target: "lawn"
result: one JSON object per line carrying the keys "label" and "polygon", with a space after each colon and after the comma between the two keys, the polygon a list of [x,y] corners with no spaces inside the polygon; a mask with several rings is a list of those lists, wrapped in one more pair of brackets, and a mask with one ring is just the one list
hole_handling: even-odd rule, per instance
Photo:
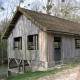
{"label": "lawn", "polygon": [[74,61],[73,63],[63,66],[60,68],[54,68],[53,70],[45,71],[40,71],[34,72],[30,72],[23,74],[19,74],[15,76],[11,76],[6,79],[9,80],[36,80],[41,77],[54,74],[58,72],[60,72],[64,70],[73,68],[79,65],[80,65],[80,61]]}

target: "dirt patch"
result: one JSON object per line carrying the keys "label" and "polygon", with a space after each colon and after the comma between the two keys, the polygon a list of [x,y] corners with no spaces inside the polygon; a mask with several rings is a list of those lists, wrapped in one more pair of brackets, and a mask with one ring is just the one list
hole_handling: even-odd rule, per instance
{"label": "dirt patch", "polygon": [[43,77],[38,79],[39,80],[80,80],[80,66],[78,66],[75,68],[66,70],[62,72],[57,73],[52,75]]}

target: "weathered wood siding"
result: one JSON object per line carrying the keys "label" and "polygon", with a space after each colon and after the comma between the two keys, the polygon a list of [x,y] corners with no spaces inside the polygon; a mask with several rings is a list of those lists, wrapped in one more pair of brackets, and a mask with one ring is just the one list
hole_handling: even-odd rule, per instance
{"label": "weathered wood siding", "polygon": [[52,33],[48,33],[47,39],[48,37],[47,42],[47,50],[48,58],[47,56],[48,63],[50,61],[54,61],[54,37]]}
{"label": "weathered wood siding", "polygon": [[[75,46],[76,51],[75,55],[76,57],[75,58],[80,60],[80,48],[76,48]],[[80,37],[76,36],[78,37],[75,37],[75,39],[80,39]]]}
{"label": "weathered wood siding", "polygon": [[[63,45],[62,49],[63,50],[62,53],[64,54],[62,55],[63,56],[63,60],[69,60],[75,58],[75,39],[74,39],[74,36],[63,36],[62,40],[63,39],[62,45]],[[63,56],[64,55],[64,56]]]}
{"label": "weathered wood siding", "polygon": [[[24,16],[22,15],[21,15],[16,24],[8,39],[8,57],[11,58],[21,59],[28,60],[38,61],[45,62],[50,62],[51,64],[55,62],[51,62],[54,61],[54,37],[61,37],[61,60],[63,61],[72,59],[76,59],[75,58],[80,56],[80,49],[76,49],[75,46],[75,41],[76,37],[72,36],[64,35],[49,33],[43,31],[34,24]],[[33,34],[38,34],[38,39],[39,49],[37,50],[27,50],[27,36],[30,35],[35,35]],[[16,37],[22,37],[22,50],[15,50],[13,49],[14,39]]]}
{"label": "weathered wood siding", "polygon": [[47,33],[45,32],[40,32],[39,37],[39,57],[40,61],[45,61],[46,63],[47,59]]}
{"label": "weathered wood siding", "polygon": [[75,53],[79,54],[78,53],[77,51],[79,51],[80,49],[76,51],[75,44],[75,37],[74,36],[62,35],[50,33],[48,33],[48,35],[47,44],[48,42],[47,47],[48,45],[47,50],[48,57],[46,58],[48,58],[48,62],[54,61],[54,37],[61,37],[61,58],[62,62],[64,60],[68,60],[76,58],[75,57]]}
{"label": "weathered wood siding", "polygon": [[[22,59],[33,60],[46,61],[45,53],[46,49],[46,41],[45,43],[46,37],[46,33],[41,30],[29,20],[25,17],[26,16],[21,15],[16,24],[15,27],[11,33],[8,39],[8,57],[11,58]],[[39,38],[38,41],[39,39],[39,50],[27,50],[27,36],[30,35],[35,35],[33,34],[38,34]],[[14,39],[16,37],[22,37],[22,50],[15,50],[13,49]]]}

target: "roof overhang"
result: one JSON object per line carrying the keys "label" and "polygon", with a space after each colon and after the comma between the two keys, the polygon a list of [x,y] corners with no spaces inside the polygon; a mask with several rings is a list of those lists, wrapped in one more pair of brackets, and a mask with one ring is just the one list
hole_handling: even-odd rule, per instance
{"label": "roof overhang", "polygon": [[25,16],[32,22],[36,25],[42,30],[46,31],[46,28],[45,28],[41,25],[38,23],[31,17],[19,7],[17,7],[17,9],[13,15],[13,16],[9,22],[9,23],[6,29],[3,34],[2,33],[1,39],[7,39],[9,36],[14,27],[15,27],[15,23],[16,23],[21,14]]}
{"label": "roof overhang", "polygon": [[18,10],[19,9],[17,9],[14,14],[12,18],[9,22],[7,27],[3,34],[2,33],[1,39],[7,39],[15,25],[15,23],[16,23],[18,19],[21,14],[20,10],[19,12]]}
{"label": "roof overhang", "polygon": [[49,33],[59,34],[64,35],[62,34],[67,35],[76,36],[80,36],[80,34],[71,33],[67,32],[62,32],[50,30],[45,31]]}
{"label": "roof overhang", "polygon": [[[32,15],[34,14],[32,13],[32,15],[29,14],[32,12],[30,10],[27,10],[27,13],[25,9],[19,7],[17,7],[17,9],[13,15],[13,16],[10,21],[6,29],[1,37],[1,39],[7,39],[11,33],[13,29],[15,27],[15,24],[17,23],[17,21],[20,16],[20,15],[23,15],[28,18],[33,23],[37,26],[42,30],[47,32],[50,32],[50,33],[56,33],[57,34],[75,35],[75,36],[80,36],[80,28],[79,28],[80,24],[78,24],[78,27],[75,33],[75,30],[76,28],[75,29],[70,28],[71,29],[71,31],[69,29],[66,30],[66,31],[65,30],[62,30],[63,26],[62,25],[50,25],[51,22],[49,22],[49,24],[48,24],[49,26],[47,26],[47,28],[46,28],[46,25],[43,24],[41,24],[42,22],[37,21],[37,19],[34,18]],[[76,26],[75,24],[77,23],[72,22],[70,24],[73,24],[73,25],[70,26],[72,26],[75,25]],[[64,21],[64,19],[63,20],[62,19],[59,19],[60,21]],[[67,22],[70,22],[68,20],[65,20],[67,24]],[[52,28],[49,27],[54,26],[53,30]],[[60,30],[58,29],[58,27],[60,27],[61,26]],[[49,16],[51,20],[52,19],[51,16]],[[40,20],[43,21],[43,18]],[[47,24],[46,21],[45,24]],[[69,27],[69,24],[67,28]],[[30,11],[30,13],[28,13]],[[56,29],[54,29],[55,27]],[[69,30],[68,32],[67,30]],[[73,32],[72,30],[74,30]],[[53,21],[54,21],[54,18]],[[35,15],[36,16],[36,14]],[[62,22],[61,23],[62,24]],[[34,12],[34,11],[33,11]],[[48,15],[47,15],[48,16]],[[40,17],[41,17],[41,16]],[[48,19],[47,20],[48,20]],[[57,19],[56,19],[57,20]],[[74,24],[73,23],[74,23]],[[58,27],[57,27],[58,26]],[[57,28],[56,27],[57,27]],[[64,28],[65,29],[65,28]],[[72,32],[71,31],[72,31]]]}

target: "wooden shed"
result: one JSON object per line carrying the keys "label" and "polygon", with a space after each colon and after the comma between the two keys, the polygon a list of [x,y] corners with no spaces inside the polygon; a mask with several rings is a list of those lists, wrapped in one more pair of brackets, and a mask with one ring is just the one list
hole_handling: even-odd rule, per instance
{"label": "wooden shed", "polygon": [[[13,16],[7,28],[2,36],[2,39],[7,39],[8,47],[7,45],[8,57],[8,75],[11,71],[21,73],[23,72],[24,74],[26,67],[27,67],[26,62],[29,64],[31,71],[35,71],[46,70],[55,66],[55,65],[67,63],[72,62],[74,60],[79,60],[80,58],[80,24],[67,20],[52,16],[45,14],[40,13],[33,11],[18,7]],[[16,64],[17,62],[18,71],[12,70],[13,69],[10,64],[12,60],[15,60]]]}

